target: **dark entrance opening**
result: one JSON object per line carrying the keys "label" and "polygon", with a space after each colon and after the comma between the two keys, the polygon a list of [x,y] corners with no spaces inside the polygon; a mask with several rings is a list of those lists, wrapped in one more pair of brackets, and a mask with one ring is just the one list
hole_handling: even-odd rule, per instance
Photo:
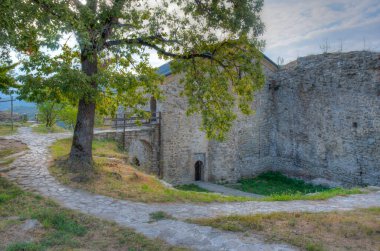
{"label": "dark entrance opening", "polygon": [[202,180],[202,174],[203,162],[201,161],[197,161],[195,164],[195,181],[199,181]]}
{"label": "dark entrance opening", "polygon": [[139,166],[140,166],[140,162],[138,158],[137,157],[133,157],[132,161],[132,165]]}
{"label": "dark entrance opening", "polygon": [[151,97],[150,100],[150,104],[151,120],[152,122],[156,122],[157,112],[157,102],[155,98],[153,97]]}

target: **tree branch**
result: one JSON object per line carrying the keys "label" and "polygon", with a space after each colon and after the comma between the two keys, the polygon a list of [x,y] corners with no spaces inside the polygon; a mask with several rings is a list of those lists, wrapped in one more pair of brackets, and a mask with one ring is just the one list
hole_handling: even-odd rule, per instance
{"label": "tree branch", "polygon": [[144,38],[127,39],[108,41],[104,43],[104,47],[110,47],[125,44],[134,45],[132,44],[145,46],[147,47],[155,50],[160,54],[174,58],[180,59],[184,59],[201,58],[213,59],[213,55],[209,52],[200,53],[182,54],[173,53],[166,50],[151,42],[153,40],[157,40],[161,42],[175,42],[175,40],[167,40],[158,35],[159,36],[151,36]]}

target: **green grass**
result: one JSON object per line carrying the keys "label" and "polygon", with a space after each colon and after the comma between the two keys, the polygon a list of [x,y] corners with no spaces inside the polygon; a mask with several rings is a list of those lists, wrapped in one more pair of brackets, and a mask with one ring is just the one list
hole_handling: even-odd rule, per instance
{"label": "green grass", "polygon": [[336,250],[360,250],[364,251],[377,250],[376,247],[380,247],[380,208],[376,208],[361,209],[350,211],[313,213],[301,212],[292,212],[294,213],[280,212],[266,214],[244,215],[236,215],[213,218],[188,220],[189,222],[221,229],[226,231],[241,232],[246,236],[261,234],[268,242],[285,242],[309,251]]}
{"label": "green grass", "polygon": [[188,184],[184,185],[179,185],[174,187],[179,190],[187,191],[202,192],[208,193],[211,192],[207,190],[203,188],[202,188],[195,184]]}
{"label": "green grass", "polygon": [[4,167],[9,165],[16,159],[14,158],[8,158],[4,160],[0,160],[0,167]]}
{"label": "green grass", "polygon": [[6,251],[38,251],[45,250],[46,248],[39,244],[31,242],[20,242],[18,243],[10,244],[6,249]]}
{"label": "green grass", "polygon": [[[64,209],[54,202],[37,195],[23,191],[19,188],[0,176],[0,250],[15,251],[20,250],[110,250],[183,250],[168,245],[159,240],[151,240],[126,228],[120,227],[114,223],[102,220],[70,210]],[[7,232],[27,219],[37,219],[42,225],[42,229],[31,233],[34,240],[33,242],[26,242],[22,239],[14,240],[8,238],[13,235]],[[7,217],[16,217],[16,219],[9,220]]]}
{"label": "green grass", "polygon": [[235,188],[246,192],[269,196],[273,195],[284,194],[305,194],[326,191],[330,189],[321,185],[316,186],[299,179],[290,178],[284,175],[279,172],[274,172],[270,171],[261,174],[253,178],[247,179],[243,179],[240,181],[238,186],[232,186]]}
{"label": "green grass", "polygon": [[68,131],[59,126],[56,126],[56,125],[50,128],[45,126],[46,125],[40,124],[39,125],[32,127],[32,131],[36,133],[44,134],[51,133],[58,133],[65,132]]}
{"label": "green grass", "polygon": [[4,136],[13,134],[17,132],[18,127],[29,126],[30,126],[30,123],[26,122],[15,122],[14,125],[13,132],[12,129],[11,124],[7,122],[8,123],[0,123],[0,136]]}
{"label": "green grass", "polygon": [[334,188],[320,192],[309,194],[304,194],[300,192],[292,193],[293,194],[290,193],[274,194],[260,199],[263,201],[281,201],[302,200],[325,200],[338,196],[345,196],[355,194],[360,194],[365,193],[365,191],[361,189],[357,188],[348,189],[342,188]]}
{"label": "green grass", "polygon": [[17,151],[14,150],[10,148],[8,148],[0,150],[0,158],[4,158],[5,157],[13,154],[17,152]]}
{"label": "green grass", "polygon": [[303,200],[325,200],[337,196],[343,196],[363,193],[362,189],[356,188],[349,189],[341,188],[330,188],[318,185],[309,184],[302,180],[290,178],[278,172],[266,172],[259,175],[254,178],[241,180],[238,185],[226,185],[246,192],[264,195],[267,197],[259,199],[263,201],[280,201]]}
{"label": "green grass", "polygon": [[15,156],[11,157],[9,156],[26,150],[29,148],[26,145],[17,141],[11,140],[0,139],[0,167],[5,167],[11,164],[16,158]]}
{"label": "green grass", "polygon": [[155,211],[157,212],[150,213],[150,218],[151,222],[163,220],[168,219],[173,219],[173,217],[165,212],[163,211]]}
{"label": "green grass", "polygon": [[0,125],[0,136],[3,136],[10,135],[16,132],[17,130],[17,128],[13,128],[15,129],[12,131],[10,126],[8,125]]}

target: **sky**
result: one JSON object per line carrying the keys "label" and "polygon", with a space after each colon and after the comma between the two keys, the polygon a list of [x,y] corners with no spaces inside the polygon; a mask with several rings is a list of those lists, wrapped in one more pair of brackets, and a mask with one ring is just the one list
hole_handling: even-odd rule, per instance
{"label": "sky", "polygon": [[[266,29],[263,38],[266,42],[264,53],[275,62],[278,63],[280,57],[287,63],[297,59],[299,57],[322,53],[321,47],[328,48],[329,52],[341,51],[364,50],[380,51],[380,0],[264,0],[264,8],[262,14],[262,19],[266,25]],[[157,67],[164,63],[153,53],[151,59],[152,65]]]}
{"label": "sky", "polygon": [[262,19],[267,27],[264,36],[266,43],[266,47],[264,53],[277,63],[278,57],[283,57],[285,62],[289,62],[303,56],[322,53],[321,46],[325,48],[327,43],[330,52],[336,51],[368,50],[380,51],[380,0],[265,0],[264,9],[262,15]]}

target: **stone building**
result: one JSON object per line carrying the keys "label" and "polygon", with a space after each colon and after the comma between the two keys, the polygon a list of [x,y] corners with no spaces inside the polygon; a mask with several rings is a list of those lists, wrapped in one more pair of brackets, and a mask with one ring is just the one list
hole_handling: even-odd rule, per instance
{"label": "stone building", "polygon": [[243,177],[250,177],[267,170],[277,170],[289,175],[311,180],[324,180],[347,186],[360,185],[380,185],[380,54],[369,52],[351,52],[343,53],[325,54],[301,58],[280,68],[265,56],[262,62],[266,77],[266,85],[261,91],[255,94],[255,100],[252,106],[256,113],[251,116],[239,116],[226,141],[222,142],[207,140],[204,133],[199,130],[200,120],[198,116],[186,116],[187,101],[179,95],[182,88],[179,83],[180,75],[172,75],[168,64],[161,66],[159,72],[166,76],[163,87],[167,98],[162,102],[151,101],[151,111],[162,113],[159,126],[132,129],[127,132],[124,141],[131,157],[137,164],[145,165],[149,171],[158,174],[165,180],[173,184],[182,184],[200,180],[215,182],[234,182]]}

